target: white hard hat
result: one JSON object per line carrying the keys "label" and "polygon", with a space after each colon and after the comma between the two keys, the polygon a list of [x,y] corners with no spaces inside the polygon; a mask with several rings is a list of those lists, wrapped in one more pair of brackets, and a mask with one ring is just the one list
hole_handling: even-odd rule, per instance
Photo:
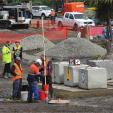
{"label": "white hard hat", "polygon": [[36,61],[35,59],[35,63],[40,63],[38,64],[42,65],[42,60],[41,59],[37,59]]}

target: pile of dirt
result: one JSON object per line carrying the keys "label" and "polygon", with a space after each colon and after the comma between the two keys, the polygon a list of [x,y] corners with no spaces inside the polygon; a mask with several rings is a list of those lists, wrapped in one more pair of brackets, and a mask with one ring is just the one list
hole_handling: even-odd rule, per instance
{"label": "pile of dirt", "polygon": [[93,43],[86,39],[78,38],[69,38],[59,43],[55,46],[46,51],[46,55],[56,59],[61,59],[59,60],[67,59],[71,57],[82,58],[90,58],[94,57],[92,58],[99,56],[101,57],[105,55],[106,54],[106,50],[103,48]]}
{"label": "pile of dirt", "polygon": [[[37,35],[32,35],[25,38],[21,40],[21,44],[22,44],[24,50],[33,50],[39,48],[37,49],[42,49],[43,51],[43,37],[41,35],[35,34]],[[46,38],[45,39],[45,46],[46,50],[54,46],[54,44]]]}

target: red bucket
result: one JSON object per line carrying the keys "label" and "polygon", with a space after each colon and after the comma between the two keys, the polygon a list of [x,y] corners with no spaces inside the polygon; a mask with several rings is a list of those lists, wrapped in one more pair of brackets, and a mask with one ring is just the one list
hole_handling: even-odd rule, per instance
{"label": "red bucket", "polygon": [[48,91],[49,87],[49,85],[45,84],[47,85],[43,85],[43,89],[44,91]]}
{"label": "red bucket", "polygon": [[42,101],[46,100],[46,96],[47,97],[45,93],[45,91],[41,90],[39,92],[39,99]]}

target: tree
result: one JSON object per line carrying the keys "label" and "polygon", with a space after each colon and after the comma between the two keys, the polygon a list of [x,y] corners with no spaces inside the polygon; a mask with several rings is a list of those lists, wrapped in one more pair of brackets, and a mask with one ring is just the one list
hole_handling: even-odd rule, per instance
{"label": "tree", "polygon": [[111,22],[110,22],[113,17],[113,0],[92,0],[92,2],[96,4],[97,9],[96,14],[97,12],[97,18],[104,22],[106,22],[107,32],[108,30],[107,34],[109,35],[107,35],[109,40],[108,41],[110,42],[109,45],[110,43],[109,47],[108,49],[107,47],[108,51],[109,52],[111,48],[111,45],[110,47],[112,40],[113,42],[112,30],[111,26]]}
{"label": "tree", "polygon": [[7,4],[8,1],[6,0],[0,0],[0,4]]}

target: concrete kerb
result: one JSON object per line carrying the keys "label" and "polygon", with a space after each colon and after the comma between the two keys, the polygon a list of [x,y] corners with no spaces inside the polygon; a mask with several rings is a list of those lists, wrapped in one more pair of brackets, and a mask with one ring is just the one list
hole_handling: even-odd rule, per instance
{"label": "concrete kerb", "polygon": [[54,87],[53,85],[54,89],[54,92],[55,98],[69,99],[80,98],[92,97],[107,96],[113,95],[113,88],[102,89],[98,89],[86,90],[76,88],[72,88],[68,87],[67,89],[64,85],[64,88],[61,88],[60,86],[60,88],[56,86]]}

